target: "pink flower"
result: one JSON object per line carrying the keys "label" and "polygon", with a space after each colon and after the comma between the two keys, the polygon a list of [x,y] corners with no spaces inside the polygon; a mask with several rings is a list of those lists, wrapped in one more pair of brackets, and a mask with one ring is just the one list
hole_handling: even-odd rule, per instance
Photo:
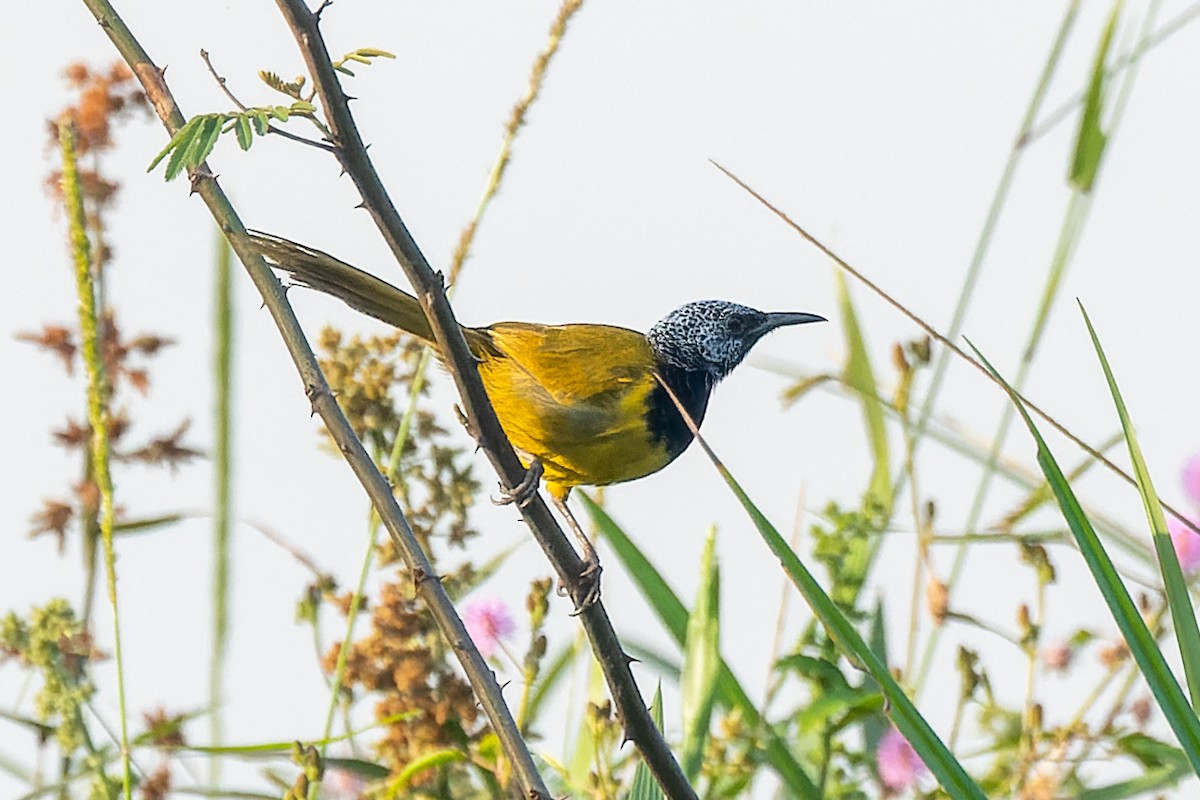
{"label": "pink flower", "polygon": [[1167,522],[1168,530],[1181,568],[1185,573],[1196,571],[1200,566],[1200,536],[1180,520],[1172,516],[1167,516]]}
{"label": "pink flower", "polygon": [[1196,506],[1200,506],[1200,454],[1196,454],[1186,463],[1182,473],[1182,480],[1185,492]]}
{"label": "pink flower", "polygon": [[322,797],[328,796],[332,800],[359,800],[364,794],[367,785],[364,778],[348,770],[337,767],[329,767],[325,772],[322,782]]}
{"label": "pink flower", "polygon": [[1073,654],[1071,646],[1066,643],[1058,643],[1049,646],[1041,650],[1040,657],[1044,666],[1051,671],[1060,672],[1065,671],[1070,664]]}
{"label": "pink flower", "polygon": [[465,617],[465,625],[474,643],[485,657],[492,657],[497,645],[500,640],[509,636],[513,633],[515,626],[503,601],[497,598],[486,598],[469,603],[466,608]]}
{"label": "pink flower", "polygon": [[891,792],[896,792],[916,786],[919,778],[927,772],[927,768],[919,756],[900,731],[893,726],[889,728],[880,741],[876,751],[876,763],[880,779],[885,789]]}

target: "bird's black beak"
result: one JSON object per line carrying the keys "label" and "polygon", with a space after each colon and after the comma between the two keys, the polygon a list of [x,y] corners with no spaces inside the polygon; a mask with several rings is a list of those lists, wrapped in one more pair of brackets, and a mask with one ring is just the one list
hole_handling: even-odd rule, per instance
{"label": "bird's black beak", "polygon": [[771,312],[765,314],[765,318],[762,322],[756,334],[761,336],[779,327],[817,322],[823,322],[828,320],[817,314],[794,312]]}

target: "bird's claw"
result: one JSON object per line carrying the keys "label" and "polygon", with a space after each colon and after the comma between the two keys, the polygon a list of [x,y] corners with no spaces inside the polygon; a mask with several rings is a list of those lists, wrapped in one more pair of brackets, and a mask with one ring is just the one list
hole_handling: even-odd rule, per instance
{"label": "bird's claw", "polygon": [[602,567],[593,549],[571,588],[560,583],[559,594],[570,594],[575,602],[576,608],[569,616],[578,616],[599,601],[601,592],[601,579]]}
{"label": "bird's claw", "polygon": [[499,490],[501,496],[492,499],[493,504],[500,506],[515,504],[522,509],[536,496],[544,470],[543,466],[539,459],[533,459],[522,480],[515,486],[511,488],[501,486]]}

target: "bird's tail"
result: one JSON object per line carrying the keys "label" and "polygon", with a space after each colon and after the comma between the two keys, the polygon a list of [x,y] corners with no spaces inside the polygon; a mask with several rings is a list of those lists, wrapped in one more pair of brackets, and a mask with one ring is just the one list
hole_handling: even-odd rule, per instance
{"label": "bird's tail", "polygon": [[434,340],[432,329],[418,300],[413,296],[390,284],[323,252],[273,235],[250,231],[249,236],[255,248],[276,268],[286,273],[299,284],[338,298],[353,308],[402,330],[431,345]]}

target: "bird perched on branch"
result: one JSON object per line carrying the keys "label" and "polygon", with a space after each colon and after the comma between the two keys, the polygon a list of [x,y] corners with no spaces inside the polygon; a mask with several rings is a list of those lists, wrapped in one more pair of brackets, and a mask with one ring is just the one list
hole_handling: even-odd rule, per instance
{"label": "bird perched on branch", "polygon": [[[595,587],[580,606],[585,607],[598,596],[599,564],[594,549],[564,504],[570,489],[579,485],[601,486],[639,478],[660,470],[682,453],[694,437],[675,400],[699,426],[714,387],[741,362],[759,338],[779,327],[821,321],[825,318],[811,313],[767,313],[723,300],[691,301],[671,312],[646,333],[600,324],[547,325],[505,321],[479,328],[463,327],[463,334],[478,363],[479,375],[506,435],[534,475],[541,475],[550,494],[580,539],[585,565],[584,578],[595,577]],[[255,247],[275,266],[298,283],[338,298],[354,308],[433,345],[434,335],[418,299],[400,289],[320,251],[266,234],[251,234]]]}

